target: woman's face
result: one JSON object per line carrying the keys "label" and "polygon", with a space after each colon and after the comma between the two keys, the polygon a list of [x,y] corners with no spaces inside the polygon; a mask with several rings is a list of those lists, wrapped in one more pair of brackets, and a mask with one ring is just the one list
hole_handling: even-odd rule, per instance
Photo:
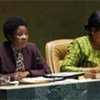
{"label": "woman's face", "polygon": [[96,30],[95,27],[92,31],[92,35],[93,45],[98,49],[100,49],[100,30]]}
{"label": "woman's face", "polygon": [[28,38],[29,34],[27,28],[24,26],[19,26],[15,32],[10,38],[10,40],[12,44],[15,48],[16,50],[17,48],[17,50],[22,48],[25,47],[28,41]]}

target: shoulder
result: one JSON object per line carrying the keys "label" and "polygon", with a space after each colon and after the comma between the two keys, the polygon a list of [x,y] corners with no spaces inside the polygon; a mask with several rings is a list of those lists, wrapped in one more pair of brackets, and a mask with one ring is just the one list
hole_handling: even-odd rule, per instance
{"label": "shoulder", "polygon": [[89,40],[89,36],[81,36],[83,37],[79,37],[74,40],[76,41],[80,41]]}
{"label": "shoulder", "polygon": [[83,36],[81,37],[76,38],[72,43],[71,43],[69,47],[72,46],[70,47],[77,48],[82,48],[86,45],[90,43],[89,40],[89,36]]}
{"label": "shoulder", "polygon": [[81,44],[85,44],[90,42],[88,34],[87,36],[84,36],[76,38],[73,42],[76,43]]}
{"label": "shoulder", "polygon": [[40,51],[35,43],[31,42],[28,42],[25,48],[22,49],[25,50],[28,52],[35,53],[33,54],[37,55],[41,52]]}
{"label": "shoulder", "polygon": [[28,42],[26,46],[27,47],[36,47],[36,44],[31,42]]}
{"label": "shoulder", "polygon": [[9,48],[9,46],[8,42],[2,42],[4,43],[0,43],[0,55],[4,54],[5,53],[6,53]]}
{"label": "shoulder", "polygon": [[3,43],[0,43],[0,48],[2,48],[3,47]]}
{"label": "shoulder", "polygon": [[88,52],[86,51],[92,49],[92,47],[88,34],[87,36],[83,36],[75,39],[74,44],[76,46],[80,49],[85,52]]}
{"label": "shoulder", "polygon": [[36,44],[32,42],[28,42],[25,48],[27,48],[29,50],[37,50],[38,48]]}
{"label": "shoulder", "polygon": [[8,42],[2,42],[4,43],[0,43],[0,50],[4,49],[6,46],[9,46]]}

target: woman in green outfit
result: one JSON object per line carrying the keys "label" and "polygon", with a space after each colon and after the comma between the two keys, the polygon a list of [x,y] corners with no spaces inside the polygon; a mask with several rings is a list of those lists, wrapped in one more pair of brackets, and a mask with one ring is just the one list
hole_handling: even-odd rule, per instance
{"label": "woman in green outfit", "polygon": [[68,48],[68,53],[67,53],[61,66],[61,72],[69,71],[72,72],[76,72],[80,71],[85,72],[100,72],[100,11],[97,11],[93,12],[88,20],[88,24],[86,25],[85,26],[86,31],[88,31],[88,35],[86,36],[80,37],[74,40],[73,43],[70,44]]}

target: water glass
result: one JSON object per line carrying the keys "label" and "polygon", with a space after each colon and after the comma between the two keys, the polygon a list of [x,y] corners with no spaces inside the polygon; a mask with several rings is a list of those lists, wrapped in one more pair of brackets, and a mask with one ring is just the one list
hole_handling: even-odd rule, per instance
{"label": "water glass", "polygon": [[0,79],[0,84],[1,86],[5,85],[9,85],[10,81],[10,76],[1,76]]}

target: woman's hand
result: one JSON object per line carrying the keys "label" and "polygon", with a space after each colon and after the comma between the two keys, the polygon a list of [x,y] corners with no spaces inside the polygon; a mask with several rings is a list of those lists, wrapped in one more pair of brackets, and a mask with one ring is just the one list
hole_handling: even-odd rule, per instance
{"label": "woman's hand", "polygon": [[31,74],[27,71],[18,71],[20,72],[16,72],[14,78],[15,76],[15,80],[21,80],[21,79],[26,77],[30,75]]}
{"label": "woman's hand", "polygon": [[98,66],[94,68],[85,68],[81,71],[85,72],[85,76],[86,78],[90,78],[95,79],[96,77],[96,73],[100,73],[100,66]]}

